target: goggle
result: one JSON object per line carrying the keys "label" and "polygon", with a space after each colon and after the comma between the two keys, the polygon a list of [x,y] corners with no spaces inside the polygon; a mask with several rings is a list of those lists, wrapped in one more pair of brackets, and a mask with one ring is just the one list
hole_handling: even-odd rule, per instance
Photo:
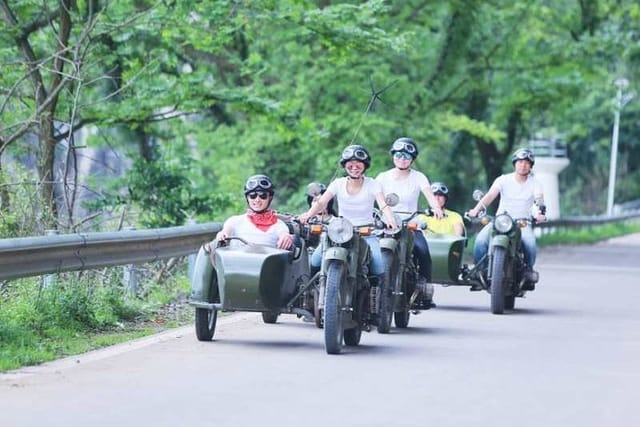
{"label": "goggle", "polygon": [[358,148],[355,149],[351,148],[346,148],[342,153],[342,160],[351,160],[355,159],[356,160],[363,161],[367,160],[369,156],[368,156],[367,152],[362,149]]}
{"label": "goggle", "polygon": [[447,195],[448,193],[448,189],[446,185],[442,184],[432,184],[431,189],[433,194],[440,194]]}
{"label": "goggle", "polygon": [[534,154],[528,151],[521,151],[516,153],[515,152],[514,158],[517,160],[528,160],[532,162],[534,161]]}
{"label": "goggle", "polygon": [[247,196],[248,198],[253,200],[257,198],[258,197],[263,200],[267,200],[269,196],[269,192],[259,191],[257,192],[251,192],[247,194]]}
{"label": "goggle", "polygon": [[248,191],[258,188],[266,190],[270,189],[272,186],[272,184],[270,180],[264,178],[261,178],[257,179],[251,179],[246,182],[245,186]]}
{"label": "goggle", "polygon": [[416,147],[412,144],[401,141],[395,141],[392,147],[392,151],[403,151],[413,155],[416,153]]}
{"label": "goggle", "polygon": [[394,158],[400,159],[411,160],[413,159],[413,156],[410,154],[406,152],[402,151],[398,151],[394,153]]}

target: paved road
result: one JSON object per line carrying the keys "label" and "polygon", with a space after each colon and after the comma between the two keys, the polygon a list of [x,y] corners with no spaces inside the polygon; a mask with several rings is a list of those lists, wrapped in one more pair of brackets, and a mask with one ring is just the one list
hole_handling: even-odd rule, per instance
{"label": "paved road", "polygon": [[325,355],[320,330],[286,315],[277,325],[264,325],[256,314],[238,314],[220,321],[214,343],[198,343],[189,327],[155,337],[37,367],[0,375],[0,426],[193,426],[199,424],[221,426],[404,426],[415,425],[448,426],[640,426],[640,333],[640,281],[640,237],[636,236],[587,247],[569,249],[551,248],[541,252],[538,265],[543,281],[535,292],[516,302],[517,311],[501,316],[490,315],[487,294],[458,287],[436,289],[438,308],[411,318],[410,329],[385,336],[373,332],[363,335],[362,345],[337,356]]}

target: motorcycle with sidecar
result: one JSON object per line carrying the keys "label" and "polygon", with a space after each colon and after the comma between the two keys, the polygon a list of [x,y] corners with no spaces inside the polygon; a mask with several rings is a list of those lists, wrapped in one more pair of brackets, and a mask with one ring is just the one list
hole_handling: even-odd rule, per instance
{"label": "motorcycle with sidecar", "polygon": [[[425,234],[432,258],[433,272],[433,282],[445,286],[459,285],[471,286],[471,290],[484,290],[491,294],[490,305],[492,314],[502,314],[505,309],[515,309],[515,297],[524,297],[527,291],[533,290],[538,279],[538,274],[527,267],[521,243],[521,229],[532,223],[532,218],[513,218],[507,213],[500,213],[494,217],[487,215],[486,210],[476,218],[469,218],[465,213],[465,218],[473,223],[478,223],[482,226],[492,223],[488,253],[474,265],[463,264],[463,256],[468,237],[442,234]],[[473,196],[476,201],[480,200],[483,193],[476,189]]]}
{"label": "motorcycle with sidecar", "polygon": [[204,245],[200,248],[195,261],[191,282],[190,304],[195,307],[195,328],[197,339],[201,341],[211,341],[215,332],[218,311],[231,312],[237,311],[260,312],[265,323],[275,323],[280,314],[293,314],[313,322],[314,292],[317,281],[310,277],[309,259],[305,239],[300,237],[303,232],[294,224],[289,224],[290,229],[294,230],[294,247],[290,250],[286,250],[252,244],[235,236],[227,240],[227,245],[221,246],[215,241]]}

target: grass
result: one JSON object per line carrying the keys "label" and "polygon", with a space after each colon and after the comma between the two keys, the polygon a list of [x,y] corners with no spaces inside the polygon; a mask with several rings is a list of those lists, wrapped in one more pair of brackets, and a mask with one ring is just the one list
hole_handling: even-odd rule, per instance
{"label": "grass", "polygon": [[611,224],[601,225],[577,229],[563,229],[551,234],[544,234],[537,239],[538,246],[542,246],[566,244],[591,244],[611,238],[629,234],[640,233],[640,221],[636,220]]}

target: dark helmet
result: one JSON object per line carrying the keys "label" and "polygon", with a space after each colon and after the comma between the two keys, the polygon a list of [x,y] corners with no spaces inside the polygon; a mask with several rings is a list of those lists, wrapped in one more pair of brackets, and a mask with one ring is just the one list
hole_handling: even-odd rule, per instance
{"label": "dark helmet", "polygon": [[344,167],[346,163],[351,160],[357,160],[363,162],[365,166],[365,171],[370,165],[371,159],[369,154],[365,147],[358,145],[348,145],[343,151],[341,155],[340,164],[341,167]]}
{"label": "dark helmet", "polygon": [[400,137],[394,141],[392,147],[389,151],[390,154],[393,155],[397,152],[403,152],[407,153],[412,156],[414,160],[418,155],[419,151],[417,146],[415,142],[411,138],[405,137]]}
{"label": "dark helmet", "polygon": [[261,174],[250,176],[245,183],[244,188],[244,192],[245,196],[249,193],[253,191],[265,191],[272,195],[274,194],[274,188],[273,184],[271,180],[267,175]]}
{"label": "dark helmet", "polygon": [[516,161],[519,160],[527,160],[531,163],[532,168],[535,163],[535,156],[531,150],[527,149],[517,149],[512,156],[512,165],[515,165]]}
{"label": "dark helmet", "polygon": [[448,188],[444,183],[440,182],[433,182],[431,186],[431,190],[434,195],[444,195],[448,200],[448,192],[449,192]]}

